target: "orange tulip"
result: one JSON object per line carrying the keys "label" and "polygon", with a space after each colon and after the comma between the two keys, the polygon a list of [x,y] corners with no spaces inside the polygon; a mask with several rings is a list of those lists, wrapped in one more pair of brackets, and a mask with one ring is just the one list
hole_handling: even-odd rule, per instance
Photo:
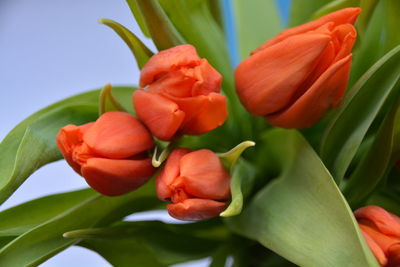
{"label": "orange tulip", "polygon": [[227,117],[226,97],[219,93],[221,85],[222,77],[208,62],[206,59],[199,58],[194,47],[190,45],[181,45],[160,52],[152,57],[143,68],[141,73],[140,82],[141,89],[137,90],[133,95],[133,102],[137,115],[146,125],[149,128],[153,135],[162,140],[170,140],[183,134],[194,135],[202,134],[214,129],[223,124]]}
{"label": "orange tulip", "polygon": [[147,129],[133,116],[127,113],[121,112],[106,112],[97,121],[79,126],[73,125],[68,125],[62,128],[57,135],[56,141],[59,148],[64,157],[71,167],[84,178],[91,187],[102,194],[110,196],[114,196],[124,194],[137,188],[147,182],[156,170],[152,167],[151,160],[145,153],[154,146],[151,135]]}
{"label": "orange tulip", "polygon": [[157,193],[159,199],[173,202],[167,205],[167,210],[172,217],[182,220],[199,220],[206,219],[217,216],[226,208],[230,195],[230,176],[217,155],[211,151],[205,149],[194,151],[188,149],[180,148],[173,151],[170,155],[165,166],[156,179]]}
{"label": "orange tulip", "polygon": [[397,216],[377,206],[366,206],[355,211],[354,213],[363,234],[368,244],[381,266],[386,267],[400,267],[400,217]]}
{"label": "orange tulip", "polygon": [[327,15],[303,25],[286,30],[274,38],[268,41],[255,50],[250,57],[240,63],[235,72],[235,82],[238,95],[242,103],[248,111],[255,115],[264,117],[272,125],[287,128],[303,128],[311,126],[323,117],[327,111],[339,105],[347,87],[352,58],[351,50],[356,38],[356,31],[353,25],[361,9],[357,8],[346,8]]}

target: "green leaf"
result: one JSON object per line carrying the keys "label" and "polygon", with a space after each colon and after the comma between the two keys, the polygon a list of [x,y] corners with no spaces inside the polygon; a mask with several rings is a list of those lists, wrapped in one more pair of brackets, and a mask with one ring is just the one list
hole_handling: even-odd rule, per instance
{"label": "green leaf", "polygon": [[139,68],[141,69],[153,54],[153,52],[132,32],[122,25],[112,20],[108,19],[98,19],[99,23],[106,25],[113,29],[124,41],[128,46],[135,58]]}
{"label": "green leaf", "polygon": [[243,201],[245,197],[249,194],[254,184],[254,180],[256,176],[255,166],[249,163],[242,159],[237,162],[237,165],[232,168],[231,177],[231,186],[230,184],[232,198],[231,202],[227,208],[219,215],[223,217],[228,217],[235,216],[241,213],[243,206]]}
{"label": "green leaf", "polygon": [[83,190],[51,195],[40,198],[30,201],[0,212],[0,236],[18,236],[30,230],[38,225],[47,221],[67,210],[77,205],[95,195],[95,191],[91,189],[83,189]]}
{"label": "green leaf", "polygon": [[[203,258],[213,253],[220,243],[220,236],[214,237],[212,230],[207,233],[207,229],[211,230],[213,229],[225,233],[227,232],[222,224],[212,225],[208,222],[204,222],[185,224],[168,224],[157,221],[144,221],[140,222],[123,222],[107,228],[91,229],[84,229],[70,232],[63,235],[67,237],[83,238],[86,241],[82,244],[96,244],[97,240],[105,241],[109,241],[109,247],[119,243],[132,244],[128,246],[129,250],[122,250],[129,255],[124,256],[117,252],[112,255],[105,255],[105,257],[111,264],[115,265],[121,259],[114,259],[120,257],[129,257],[130,259],[126,263],[132,262],[130,266],[139,266],[132,263],[138,255],[139,252],[149,258],[153,258],[153,261],[159,262],[165,266]],[[138,245],[145,248],[146,252],[134,251]]]}
{"label": "green leaf", "polygon": [[369,205],[376,205],[381,207],[388,211],[397,215],[400,216],[400,198],[398,194],[394,194],[389,192],[378,192],[370,197],[367,202],[366,204]]}
{"label": "green leaf", "polygon": [[100,93],[99,110],[99,115],[101,115],[107,112],[114,111],[128,112],[122,107],[122,106],[114,97],[112,93],[112,85],[108,83],[103,88]]}
{"label": "green leaf", "polygon": [[344,176],[346,171],[358,149],[366,133],[369,128],[391,93],[399,88],[394,87],[400,78],[400,46],[398,46],[383,57],[361,77],[344,99],[335,116],[326,130],[321,148],[321,157],[337,182],[340,182]]}
{"label": "green leaf", "polygon": [[277,7],[275,1],[269,0],[234,0],[233,3],[236,25],[236,35],[238,39],[238,44],[241,57],[243,59],[248,57],[252,51],[263,43],[277,34],[282,30],[282,27]]}
{"label": "green leaf", "polygon": [[357,20],[356,25],[358,32],[359,35],[363,37],[368,26],[370,22],[372,16],[379,1],[380,0],[360,0],[360,5],[359,5],[362,10],[358,19]]}
{"label": "green leaf", "polygon": [[[379,266],[364,240],[350,209],[331,176],[317,155],[302,136],[297,131],[276,129],[265,134],[263,149],[270,151],[272,159],[278,162],[281,170],[281,175],[258,192],[241,215],[227,219],[228,226],[237,233],[258,241],[263,245],[292,262],[300,266]],[[271,160],[266,157],[265,161]]]}
{"label": "green leaf", "polygon": [[[55,141],[55,137],[60,128],[68,124],[75,124],[80,125],[97,119],[98,115],[98,104],[100,91],[96,90],[71,97],[56,103],[45,108],[30,116],[15,127],[3,140],[0,144],[0,204],[6,200],[35,170],[48,163],[61,159],[62,157],[57,148]],[[126,110],[132,110],[131,98],[132,88],[124,87],[114,87],[114,95]]]}
{"label": "green leaf", "polygon": [[157,0],[136,0],[137,7],[138,7],[144,19],[146,26],[150,33],[152,39],[156,46],[159,50],[163,50],[177,45],[186,43],[185,39],[181,36],[177,30],[163,10]]}
{"label": "green leaf", "polygon": [[312,15],[311,19],[314,20],[327,14],[338,10],[341,9],[349,7],[354,7],[359,6],[360,2],[360,0],[336,0],[331,2],[330,2],[323,6],[319,9]]}
{"label": "green leaf", "polygon": [[384,37],[384,21],[382,18],[386,16],[386,12],[383,7],[383,1],[380,1],[374,10],[364,34],[363,33],[362,39],[359,38],[353,50],[353,60],[350,79],[349,84],[350,87],[373,65],[386,53],[390,50],[388,49],[384,49],[383,43]]}
{"label": "green leaf", "polygon": [[63,233],[77,229],[98,226],[104,226],[116,221],[131,213],[146,210],[162,207],[160,201],[155,198],[154,182],[151,182],[133,192],[123,196],[117,197],[110,197],[102,196],[97,194],[57,216],[43,223],[15,239],[0,250],[0,266],[36,266],[55,254],[61,251],[71,245],[77,243],[80,239],[66,239],[62,237]]}
{"label": "green leaf", "polygon": [[386,37],[386,49],[391,49],[400,44],[400,36],[398,31],[398,27],[400,24],[400,16],[399,18],[400,10],[400,1],[396,0],[383,0],[384,4],[384,12],[385,16],[383,18],[384,22]]}
{"label": "green leaf", "polygon": [[150,33],[146,25],[143,15],[142,15],[138,6],[136,2],[136,0],[126,0],[127,3],[132,13],[142,32],[145,36],[150,38]]}
{"label": "green leaf", "polygon": [[313,13],[322,7],[328,4],[331,0],[314,0],[310,1],[298,0],[292,0],[289,21],[289,26],[291,27],[299,25],[308,22],[311,17],[312,17]]}
{"label": "green leaf", "polygon": [[400,98],[393,106],[392,110],[388,113],[376,135],[375,139],[371,147],[350,177],[344,188],[343,193],[350,205],[354,208],[358,208],[362,206],[369,195],[374,190],[397,159],[397,157],[400,153]]}

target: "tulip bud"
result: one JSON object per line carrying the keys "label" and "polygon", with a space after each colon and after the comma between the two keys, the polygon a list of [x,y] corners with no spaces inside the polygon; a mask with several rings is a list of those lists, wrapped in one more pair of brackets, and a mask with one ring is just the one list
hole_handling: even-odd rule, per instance
{"label": "tulip bud", "polygon": [[381,265],[385,267],[395,267],[400,266],[400,217],[397,216],[377,206],[366,206],[355,211],[354,214],[357,220],[368,245]]}
{"label": "tulip bud", "polygon": [[217,216],[226,208],[227,202],[230,198],[230,175],[217,155],[212,151],[205,149],[194,151],[183,148],[173,150],[168,159],[165,166],[157,177],[156,182],[158,199],[172,202],[167,205],[167,210],[172,217],[182,220],[199,220],[206,219]]}
{"label": "tulip bud", "polygon": [[190,45],[181,45],[160,52],[152,57],[142,69],[140,80],[140,85],[142,89],[136,90],[133,96],[133,102],[137,115],[146,125],[149,128],[153,135],[162,140],[171,140],[180,135],[186,134],[191,135],[197,135],[205,133],[223,124],[227,117],[227,106],[225,96],[219,93],[221,85],[222,77],[208,62],[206,59],[199,58],[194,47]]}
{"label": "tulip bud", "polygon": [[284,31],[274,38],[268,41],[255,50],[250,57],[240,63],[235,72],[235,82],[238,95],[242,103],[248,111],[255,115],[264,117],[272,125],[287,128],[303,128],[311,126],[318,121],[331,109],[339,105],[347,87],[352,57],[351,50],[356,38],[356,31],[353,25],[361,9],[357,8],[345,8],[322,17],[314,21]]}
{"label": "tulip bud", "polygon": [[137,188],[147,182],[156,170],[152,167],[151,160],[145,153],[154,146],[152,137],[148,130],[140,123],[140,121],[130,114],[122,112],[106,112],[97,121],[79,126],[73,125],[68,125],[62,128],[57,135],[57,144],[64,157],[71,167],[78,173],[85,178],[86,182],[94,189],[104,195],[113,196],[124,194],[129,192]]}

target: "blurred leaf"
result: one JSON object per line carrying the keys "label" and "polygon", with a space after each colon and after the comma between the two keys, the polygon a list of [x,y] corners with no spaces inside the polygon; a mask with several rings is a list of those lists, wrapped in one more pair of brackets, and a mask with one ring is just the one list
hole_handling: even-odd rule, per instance
{"label": "blurred leaf", "polygon": [[143,17],[148,30],[149,30],[152,39],[158,49],[159,50],[163,50],[177,45],[187,43],[184,39],[179,33],[166,14],[160,5],[157,0],[136,0],[136,4],[140,11]]}
{"label": "blurred leaf", "polygon": [[328,3],[320,8],[312,15],[311,19],[314,20],[327,14],[338,10],[341,9],[349,7],[355,7],[360,5],[360,0],[336,0]]}
{"label": "blurred leaf", "polygon": [[380,1],[375,8],[367,28],[366,28],[361,41],[359,37],[353,50],[353,60],[349,85],[351,88],[357,80],[374,64],[389,50],[385,50],[383,45],[384,31],[384,21],[382,18],[386,16],[386,12],[383,8],[383,1]]}
{"label": "blurred leaf", "polygon": [[99,19],[99,23],[106,25],[113,29],[124,41],[130,49],[133,54],[140,69],[143,67],[148,60],[154,53],[148,48],[146,46],[136,35],[122,25],[112,20],[108,19]]}
{"label": "blurred leaf", "polygon": [[142,14],[141,13],[139,8],[136,2],[136,0],[126,0],[127,3],[134,17],[142,32],[145,36],[150,38],[150,33],[147,27]]}
{"label": "blurred leaf", "polygon": [[296,264],[302,266],[379,266],[364,240],[350,209],[323,163],[305,140],[298,132],[279,129],[274,129],[265,135],[263,149],[270,151],[271,157],[278,161],[281,171],[281,175],[258,192],[240,215],[226,220],[231,229],[237,233],[258,241],[263,245]]}
{"label": "blurred leaf", "polygon": [[298,0],[292,0],[291,7],[289,22],[289,26],[291,27],[300,25],[305,23],[309,21],[313,14],[315,12],[322,7],[328,4],[328,3],[333,0],[314,0],[310,1]]}
{"label": "blurred leaf", "polygon": [[263,43],[277,34],[282,30],[282,27],[277,7],[275,1],[271,0],[234,0],[233,3],[234,7],[233,7],[235,15],[237,36],[240,54],[242,59],[249,57],[251,51],[252,51]]}
{"label": "blurred leaf", "polygon": [[365,32],[370,22],[372,16],[379,1],[380,0],[360,0],[360,4],[359,5],[362,10],[357,20],[356,25],[358,32],[358,33],[362,38],[365,34]]}
{"label": "blurred leaf", "polygon": [[40,224],[83,202],[89,198],[93,197],[95,195],[95,191],[91,189],[83,189],[83,190],[51,195],[40,198],[30,201],[0,212],[0,236],[18,236],[30,230]]}
{"label": "blurred leaf", "polygon": [[399,13],[400,15],[400,1],[396,0],[383,0],[384,4],[384,12],[385,16],[383,17],[385,29],[386,37],[386,49],[391,49],[400,44],[400,36],[399,32],[400,18]]}
{"label": "blurred leaf", "polygon": [[[97,119],[98,115],[98,104],[100,91],[96,90],[74,96],[58,102],[43,109],[30,116],[15,127],[3,140],[0,144],[0,204],[6,200],[35,170],[48,163],[62,158],[57,148],[55,141],[55,137],[60,128],[68,124],[75,124],[80,125]],[[128,110],[132,110],[131,98],[132,88],[124,87],[115,87],[113,92],[118,101]],[[128,102],[131,107],[127,106]]]}
{"label": "blurred leaf", "polygon": [[344,175],[359,147],[367,131],[391,93],[399,88],[395,87],[400,77],[400,46],[398,46],[383,57],[361,77],[344,99],[343,103],[338,109],[336,115],[331,121],[330,125],[327,127],[321,147],[321,157],[337,182],[341,181]]}
{"label": "blurred leaf", "polygon": [[[140,256],[138,253],[144,254],[140,251],[135,251],[134,247],[138,245],[146,249],[147,258],[153,258],[153,261],[159,262],[165,266],[203,258],[211,254],[218,246],[220,242],[219,238],[214,238],[211,231],[209,236],[205,237],[200,237],[196,235],[196,231],[202,231],[204,236],[205,231],[210,224],[201,222],[197,223],[183,224],[168,224],[158,221],[142,221],[138,222],[123,222],[107,228],[91,229],[84,229],[70,232],[63,235],[70,237],[81,238],[85,239],[83,245],[88,244],[96,244],[96,241],[108,241],[110,247],[121,242],[131,244],[128,246],[129,250],[124,250],[129,256],[130,260],[126,262],[126,265],[131,264],[130,266],[141,266],[132,263],[135,257]],[[114,266],[119,259],[114,259],[119,257],[121,253],[116,252],[114,255],[105,255],[105,258],[111,262]],[[224,232],[224,227],[220,222],[219,226]]]}
{"label": "blurred leaf", "polygon": [[212,16],[221,29],[223,29],[223,16],[222,12],[223,12],[222,8],[221,0],[208,0],[208,7],[212,15]]}
{"label": "blurred leaf", "polygon": [[389,169],[393,164],[400,152],[400,98],[393,106],[392,110],[388,113],[376,135],[375,139],[371,147],[350,177],[344,188],[343,193],[349,203],[353,208],[357,208],[361,207],[366,199],[385,176]]}
{"label": "blurred leaf", "polygon": [[151,182],[133,192],[123,196],[117,197],[110,197],[102,196],[97,194],[90,198],[27,232],[15,239],[0,250],[0,266],[36,266],[55,254],[61,251],[71,245],[77,243],[80,239],[66,239],[62,237],[63,233],[77,229],[98,226],[104,226],[122,218],[125,216],[134,212],[158,208],[162,205],[159,200],[155,198],[154,183]]}
{"label": "blurred leaf", "polygon": [[400,196],[397,194],[395,194],[387,192],[378,192],[370,197],[367,202],[366,205],[376,205],[381,207],[388,211],[397,215],[400,216]]}
{"label": "blurred leaf", "polygon": [[122,107],[122,106],[114,97],[112,93],[112,85],[108,82],[103,88],[100,93],[99,110],[99,115],[101,115],[107,112],[114,111],[128,112]]}

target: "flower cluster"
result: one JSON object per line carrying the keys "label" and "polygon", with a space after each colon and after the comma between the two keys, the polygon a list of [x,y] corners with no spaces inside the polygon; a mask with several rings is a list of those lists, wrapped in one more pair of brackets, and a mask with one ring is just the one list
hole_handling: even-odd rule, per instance
{"label": "flower cluster", "polygon": [[[82,176],[93,189],[107,196],[115,196],[127,193],[146,183],[157,170],[152,165],[150,154],[154,146],[153,135],[161,140],[174,140],[185,134],[196,135],[206,133],[223,124],[228,115],[225,96],[219,93],[222,79],[221,75],[204,59],[199,58],[194,47],[190,45],[181,45],[161,52],[153,56],[143,68],[140,79],[141,88],[133,93],[133,105],[139,118],[124,112],[107,112],[101,115],[97,121],[79,126],[67,125],[60,130],[57,136],[57,144],[64,157],[74,170]],[[230,196],[230,175],[214,152],[204,149],[192,152],[184,148],[178,148],[171,153],[164,168],[157,177],[157,192],[160,199],[173,202],[166,207],[173,217],[184,220],[198,220],[217,216],[225,209]]]}

